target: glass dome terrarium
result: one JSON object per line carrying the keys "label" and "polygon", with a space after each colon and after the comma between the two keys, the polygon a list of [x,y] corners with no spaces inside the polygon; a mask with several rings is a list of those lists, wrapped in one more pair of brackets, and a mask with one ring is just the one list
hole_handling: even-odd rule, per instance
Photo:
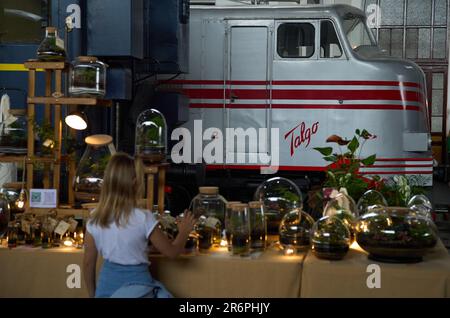
{"label": "glass dome terrarium", "polygon": [[389,205],[383,195],[379,192],[375,190],[369,190],[364,193],[358,201],[357,206],[358,211],[360,215],[364,215],[366,213],[370,211],[368,210],[378,207],[384,207]]}
{"label": "glass dome terrarium", "polygon": [[46,27],[46,32],[45,37],[39,46],[37,52],[37,56],[39,60],[44,61],[65,61],[66,54],[63,41],[58,37],[58,33],[56,27]]}
{"label": "glass dome terrarium", "polygon": [[167,149],[167,124],[165,118],[162,113],[154,109],[148,109],[140,114],[136,122],[135,145],[135,155],[142,158],[143,162],[156,163],[165,160]]}
{"label": "glass dome terrarium", "polygon": [[351,244],[350,237],[350,232],[347,226],[337,216],[324,216],[315,223],[312,230],[311,242],[312,244],[312,250],[315,256],[319,258],[331,260],[341,260],[347,253]]}
{"label": "glass dome terrarium", "polygon": [[267,220],[267,230],[268,234],[278,234],[280,222],[283,216],[287,213],[297,209],[302,209],[303,205],[301,192],[295,183],[294,183],[288,179],[280,177],[275,177],[263,182],[257,189],[254,195],[254,200],[263,202],[264,203]]}
{"label": "glass dome terrarium", "polygon": [[72,64],[69,77],[70,81],[69,88],[69,92],[71,96],[82,97],[104,97],[106,92],[106,71],[107,65],[96,58],[92,56],[79,56]]}
{"label": "glass dome terrarium", "polygon": [[310,239],[312,228],[314,224],[314,219],[308,214],[298,209],[293,210],[284,215],[281,221],[279,229],[280,243],[283,248],[288,249],[298,250],[308,248],[310,244]]}
{"label": "glass dome terrarium", "polygon": [[103,181],[103,175],[107,164],[110,158],[116,151],[112,142],[113,140],[111,136],[107,135],[94,135],[84,138],[87,145],[84,153],[80,160],[76,173],[74,184],[75,199],[82,203],[94,202],[98,201]]}
{"label": "glass dome terrarium", "polygon": [[17,154],[27,154],[27,126],[26,109],[9,109],[9,116],[8,120],[9,124],[2,124],[0,134],[0,152],[4,153]]}
{"label": "glass dome terrarium", "polygon": [[372,210],[368,213],[360,217],[357,227],[356,239],[361,248],[369,253],[369,258],[379,261],[399,263],[407,263],[420,262],[427,251],[436,245],[438,238],[437,229],[431,219],[409,208],[399,207],[385,207]]}
{"label": "glass dome terrarium", "polygon": [[333,199],[329,201],[325,207],[324,211],[323,216],[335,216],[341,220],[348,228],[350,232],[351,238],[352,243],[355,239],[355,229],[357,221],[358,215],[358,211],[355,203],[353,199],[349,196],[343,193],[340,193],[333,198]]}

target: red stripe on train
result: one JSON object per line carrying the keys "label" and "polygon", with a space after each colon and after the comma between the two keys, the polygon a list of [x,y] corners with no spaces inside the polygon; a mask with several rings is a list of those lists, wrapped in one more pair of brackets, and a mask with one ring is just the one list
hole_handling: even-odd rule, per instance
{"label": "red stripe on train", "polygon": [[[359,110],[405,110],[404,106],[400,105],[388,105],[382,104],[378,105],[370,104],[364,104],[330,105],[308,104],[273,104],[271,109],[330,109]],[[266,109],[269,105],[259,104],[226,104],[224,108],[237,109]],[[189,108],[196,108],[219,109],[224,107],[224,104],[210,103],[191,103]],[[422,109],[418,106],[406,106],[406,110],[416,111],[420,111]]]}
{"label": "red stripe on train", "polygon": [[[315,100],[399,100],[403,100],[417,102],[421,102],[421,94],[417,92],[393,90],[284,90],[278,89],[272,91],[272,99],[289,99],[294,100],[298,99]],[[224,99],[224,89],[186,89],[182,91],[191,99]],[[269,90],[248,90],[238,89],[232,91],[233,97],[237,99],[270,99]],[[231,91],[226,89],[225,98],[231,99]]]}
{"label": "red stripe on train", "polygon": [[[215,170],[221,170],[225,169],[236,170],[258,170],[262,168],[268,168],[267,166],[251,165],[207,165],[205,169],[210,171]],[[382,171],[364,172],[360,172],[361,175],[382,175],[411,174],[432,174],[434,171],[423,171],[417,170],[419,171]],[[280,171],[325,171],[326,167],[299,166],[279,166],[278,169]]]}
{"label": "red stripe on train", "polygon": [[[355,80],[351,81],[339,80],[294,80],[274,80],[271,85],[340,85],[370,86],[394,86],[417,87],[415,88],[421,87],[420,84],[412,82],[381,81],[362,81]],[[241,81],[237,80],[235,81],[213,80],[173,80],[169,82],[172,84],[201,85],[223,85],[224,83],[228,85],[268,85],[271,83],[268,81]]]}

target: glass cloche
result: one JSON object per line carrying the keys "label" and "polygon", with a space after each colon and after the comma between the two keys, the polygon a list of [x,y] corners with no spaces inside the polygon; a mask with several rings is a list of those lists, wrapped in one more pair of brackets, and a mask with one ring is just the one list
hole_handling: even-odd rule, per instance
{"label": "glass cloche", "polygon": [[27,154],[27,124],[26,109],[10,109],[6,118],[4,118],[4,122],[0,125],[1,129],[0,134],[0,152],[4,153],[17,154]]}
{"label": "glass cloche", "polygon": [[98,57],[90,56],[79,56],[72,63],[69,79],[70,79],[69,92],[71,96],[82,97],[104,97],[106,92],[106,73],[107,65],[96,58]]}
{"label": "glass cloche", "polygon": [[154,163],[163,161],[165,159],[167,151],[167,124],[165,118],[162,113],[154,109],[148,109],[140,114],[136,122],[135,143],[135,152],[136,156],[140,156],[144,162]]}
{"label": "glass cloche", "polygon": [[438,238],[437,229],[431,219],[409,208],[399,207],[385,207],[371,210],[370,212],[360,217],[356,230],[356,239],[361,248],[369,253],[369,258],[380,261],[407,263],[421,261],[426,252],[436,245]]}
{"label": "glass cloche", "polygon": [[314,223],[314,219],[308,214],[298,209],[293,210],[284,215],[281,221],[279,229],[280,243],[285,249],[297,249],[308,248],[310,244],[310,238],[312,230]]}
{"label": "glass cloche", "polygon": [[379,192],[375,190],[367,190],[361,197],[358,201],[357,206],[360,215],[364,215],[365,213],[369,212],[370,209],[378,207],[384,207],[389,205],[383,195]]}
{"label": "glass cloche", "polygon": [[331,260],[338,260],[343,258],[347,253],[351,244],[350,237],[350,232],[347,226],[336,216],[324,216],[315,223],[312,230],[311,242],[312,244],[312,251],[316,257]]}
{"label": "glass cloche", "polygon": [[254,195],[254,200],[263,202],[266,210],[267,222],[267,230],[268,234],[278,234],[280,222],[283,216],[287,213],[297,209],[301,210],[303,206],[302,195],[296,184],[288,179],[280,177],[276,177],[268,180],[259,185]]}
{"label": "glass cloche", "polygon": [[333,198],[333,199],[329,201],[325,207],[324,211],[323,216],[335,216],[339,218],[348,228],[350,232],[351,236],[351,241],[353,242],[355,238],[355,228],[358,216],[358,213],[356,205],[353,199],[349,196],[343,193],[340,193]]}
{"label": "glass cloche", "polygon": [[112,142],[113,138],[108,135],[93,135],[85,138],[87,146],[77,168],[74,184],[75,199],[83,203],[94,202],[98,201],[103,181],[103,175],[110,158],[116,151]]}

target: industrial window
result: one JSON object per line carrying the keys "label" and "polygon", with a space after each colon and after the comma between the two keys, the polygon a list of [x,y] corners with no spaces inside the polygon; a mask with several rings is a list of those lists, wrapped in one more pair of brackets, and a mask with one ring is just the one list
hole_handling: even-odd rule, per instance
{"label": "industrial window", "polygon": [[0,0],[0,43],[9,43],[13,44],[30,43],[39,43],[42,39],[44,34],[43,28],[48,20],[48,0]]}
{"label": "industrial window", "polygon": [[334,27],[333,23],[330,21],[322,21],[321,23],[320,36],[321,34],[320,41],[320,58],[338,58],[342,56],[342,51],[339,40]]}
{"label": "industrial window", "polygon": [[277,51],[279,56],[283,58],[308,58],[314,55],[315,49],[315,29],[313,25],[309,23],[283,23],[278,27],[277,36]]}

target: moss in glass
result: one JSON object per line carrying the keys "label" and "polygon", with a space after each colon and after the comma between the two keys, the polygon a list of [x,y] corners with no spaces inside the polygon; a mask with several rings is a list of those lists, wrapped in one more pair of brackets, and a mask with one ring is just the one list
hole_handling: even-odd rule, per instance
{"label": "moss in glass", "polygon": [[229,218],[230,226],[231,246],[231,250],[232,254],[237,255],[242,255],[244,256],[250,253],[250,238],[251,234],[250,217],[250,212],[248,204],[238,203],[233,205],[232,204],[230,219]]}
{"label": "moss in glass", "polygon": [[76,200],[82,203],[98,202],[99,197],[103,180],[103,175],[110,158],[115,152],[115,148],[112,142],[112,137],[107,135],[94,135],[85,138],[86,145],[87,145],[84,153],[79,162],[74,183],[74,191]]}
{"label": "moss in glass", "polygon": [[135,155],[141,157],[144,163],[157,163],[165,160],[167,151],[167,124],[165,118],[162,113],[154,109],[148,109],[140,114],[136,122],[135,141]]}
{"label": "moss in glass", "polygon": [[279,232],[280,240],[280,244],[286,249],[294,249],[298,250],[305,249],[309,248],[310,244],[310,240],[312,228],[314,224],[314,219],[308,214],[298,209],[296,209],[284,215],[280,224]]}
{"label": "moss in glass", "polygon": [[224,229],[225,213],[226,205],[227,201],[219,193],[219,187],[199,187],[199,194],[192,199],[189,210],[191,210],[196,218],[205,217],[209,228],[214,229],[212,234],[213,236],[213,242],[215,245],[219,245],[222,238],[222,232]]}
{"label": "moss in glass", "polygon": [[232,210],[232,205],[242,203],[239,201],[227,201],[226,204],[225,214],[224,221],[225,233],[225,237],[227,241],[227,247],[230,252],[231,250],[231,236],[230,227],[231,223],[230,222],[230,218]]}
{"label": "moss in glass", "polygon": [[282,217],[287,213],[295,209],[301,209],[303,206],[302,195],[297,185],[288,179],[280,177],[276,177],[267,180],[259,185],[254,195],[254,200],[263,202],[264,204],[267,220],[267,232],[274,235],[278,234],[279,227]]}
{"label": "moss in glass", "polygon": [[438,239],[437,228],[431,219],[409,208],[397,207],[385,207],[372,210],[368,213],[360,217],[357,227],[356,239],[361,248],[369,253],[369,258],[379,261],[385,262],[402,263],[412,263],[422,261],[425,254],[436,245]]}
{"label": "moss in glass", "polygon": [[208,218],[202,215],[198,218],[198,220],[195,226],[195,232],[197,233],[198,237],[198,247],[200,251],[205,252],[209,250],[212,246],[213,242],[213,233],[215,230],[208,225],[207,220]]}
{"label": "moss in glass", "polygon": [[343,193],[339,193],[339,194],[329,201],[325,207],[324,211],[323,216],[335,216],[339,218],[348,228],[350,232],[351,236],[351,242],[355,242],[355,230],[357,219],[359,215],[356,205],[353,199],[349,196]]}
{"label": "moss in glass", "polygon": [[92,56],[79,56],[76,60],[72,62],[72,66],[70,70],[70,77],[69,92],[71,96],[82,97],[104,97],[106,92],[106,71],[107,65],[96,58]]}
{"label": "moss in glass", "polygon": [[264,204],[259,201],[249,202],[250,216],[250,224],[251,232],[250,237],[251,249],[258,250],[265,249],[266,245],[267,237],[267,224],[265,211]]}
{"label": "moss in glass", "polygon": [[315,223],[312,229],[312,233],[311,240],[313,253],[316,257],[329,260],[340,260],[347,254],[350,244],[350,232],[347,226],[336,216],[324,216]]}
{"label": "moss in glass", "polygon": [[38,59],[42,61],[64,61],[66,57],[66,52],[65,52],[62,40],[58,37],[58,33],[56,27],[46,27],[46,32],[45,37],[38,47],[37,54]]}

